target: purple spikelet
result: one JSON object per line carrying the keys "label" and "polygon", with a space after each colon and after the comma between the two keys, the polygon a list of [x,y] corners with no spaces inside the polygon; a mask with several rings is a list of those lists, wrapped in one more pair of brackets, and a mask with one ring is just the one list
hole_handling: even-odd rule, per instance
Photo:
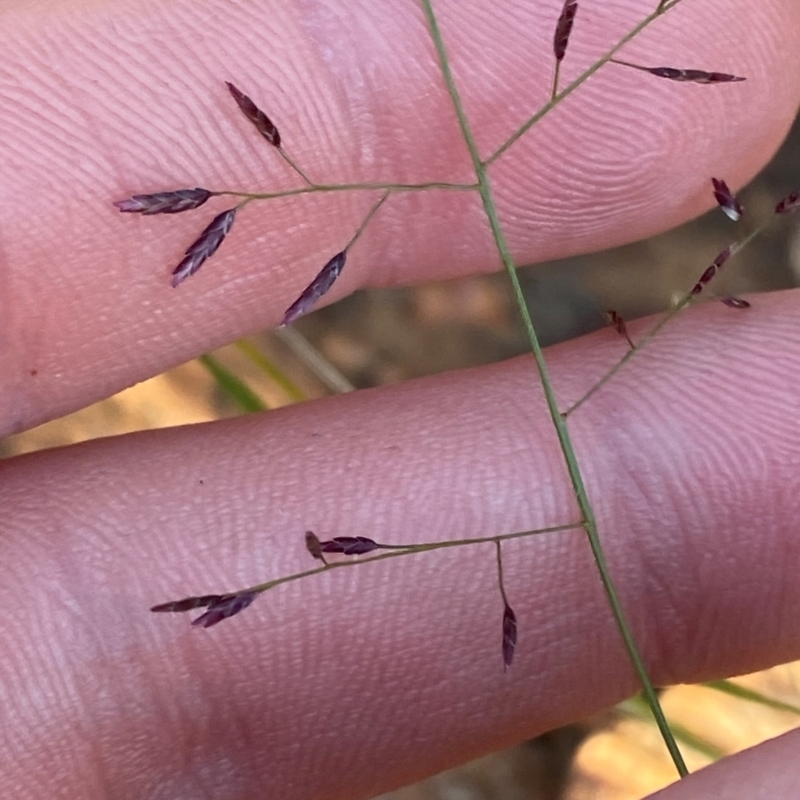
{"label": "purple spikelet", "polygon": [[250,97],[246,95],[230,82],[226,82],[226,86],[242,112],[268,142],[276,148],[281,148],[281,139],[280,134],[277,128],[267,115],[257,107]]}
{"label": "purple spikelet", "polygon": [[187,278],[197,272],[204,262],[215,253],[229,232],[233,224],[237,208],[234,207],[223,212],[214,218],[198,238],[185,252],[185,257],[173,271],[171,285],[175,288]]}
{"label": "purple spikelet", "polygon": [[211,197],[213,193],[203,188],[197,187],[193,189],[183,189],[152,194],[134,195],[129,199],[113,202],[120,212],[131,213],[139,213],[143,215],[172,214],[195,209],[200,207]]}
{"label": "purple spikelet", "polygon": [[510,667],[514,656],[517,640],[517,623],[516,616],[512,608],[506,603],[504,607],[502,623],[502,652],[504,668],[506,670]]}
{"label": "purple spikelet", "polygon": [[287,310],[281,323],[282,328],[309,311],[322,296],[327,293],[341,273],[346,261],[346,249],[331,258],[293,304]]}

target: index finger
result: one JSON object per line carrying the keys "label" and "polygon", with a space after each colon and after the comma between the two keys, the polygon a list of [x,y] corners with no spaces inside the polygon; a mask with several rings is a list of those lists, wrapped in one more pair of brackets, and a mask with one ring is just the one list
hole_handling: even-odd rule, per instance
{"label": "index finger", "polygon": [[[0,227],[2,231],[0,351],[0,435],[64,413],[260,327],[275,323],[325,261],[345,244],[375,199],[363,192],[290,199],[248,207],[213,261],[187,285],[170,290],[169,272],[225,200],[187,217],[131,219],[118,215],[111,202],[137,193],[193,186],[233,190],[289,188],[297,180],[234,108],[223,82],[233,79],[273,115],[295,160],[318,181],[472,181],[471,166],[416,2],[378,6],[365,0],[336,5],[275,7],[264,0],[241,7],[215,3],[126,5],[102,0],[78,8],[63,0],[46,9],[18,3],[4,11],[0,46]],[[709,175],[722,173],[733,186],[749,178],[777,146],[793,116],[800,86],[799,54],[793,46],[800,10],[791,0],[767,0],[754,6],[744,0],[682,4],[624,52],[661,62],[736,71],[749,79],[732,87],[676,86],[612,66],[597,75],[491,168],[496,197],[515,257],[526,262],[604,247],[666,228],[707,207]],[[437,5],[456,78],[483,153],[493,151],[548,97],[553,28],[560,3],[491,5],[440,0]],[[392,197],[354,251],[331,299],[362,286],[404,283],[495,269],[498,265],[479,200],[473,193],[433,191]],[[629,0],[620,6],[582,9],[564,69],[565,79],[576,76],[654,7],[652,0]]]}

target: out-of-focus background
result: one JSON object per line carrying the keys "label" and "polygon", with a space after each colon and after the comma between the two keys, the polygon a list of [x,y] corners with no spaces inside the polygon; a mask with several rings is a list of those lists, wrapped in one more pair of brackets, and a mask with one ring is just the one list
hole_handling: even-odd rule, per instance
{"label": "out-of-focus background", "polygon": [[[333,393],[397,382],[407,378],[496,361],[527,352],[503,274],[409,288],[362,292],[303,318],[291,330],[258,334],[177,368],[76,413],[0,442],[0,457],[133,431],[216,419],[276,407]],[[771,212],[777,200],[800,187],[800,124],[796,124],[783,149],[761,175],[740,194],[748,216],[735,227],[718,209],[670,233],[611,251],[537,266],[523,271],[525,293],[541,336],[548,345],[606,325],[603,311],[613,308],[628,320],[665,309],[692,284],[721,249]],[[633,700],[597,718],[546,735],[388,796],[393,800],[636,800],[672,781],[676,776],[642,704]],[[800,665],[789,665],[736,680],[748,697],[734,697],[732,687],[677,687],[664,692],[664,705],[692,769],[800,725]],[[791,287],[800,283],[800,214],[787,216],[726,265],[713,290],[732,295]]]}

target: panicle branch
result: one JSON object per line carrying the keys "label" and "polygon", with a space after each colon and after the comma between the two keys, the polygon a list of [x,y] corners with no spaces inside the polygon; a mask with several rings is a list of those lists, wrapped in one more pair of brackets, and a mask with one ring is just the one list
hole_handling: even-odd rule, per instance
{"label": "panicle branch", "polygon": [[[744,237],[724,248],[704,271],[689,291],[617,362],[581,397],[561,414],[565,418],[575,412],[609,381],[634,355],[642,350],[681,310],[685,308],[706,290],[707,286],[719,273],[729,259],[738,253],[769,228],[779,216],[800,207],[800,189],[782,199],[776,204],[773,214]],[[740,219],[743,213],[742,206],[722,179],[712,179],[712,188],[715,199],[731,219]],[[728,296],[717,297],[721,303],[730,308],[738,310],[745,310],[751,308],[751,303],[743,298]],[[611,320],[611,324],[617,324]]]}
{"label": "panicle branch", "polygon": [[[291,574],[233,592],[219,595],[199,595],[155,605],[150,610],[154,612],[183,612],[206,606],[209,610],[192,624],[207,627],[231,616],[247,607],[256,596],[284,584],[295,582],[331,570],[361,566],[367,563],[412,555],[436,550],[474,546],[481,544],[492,543],[569,530],[581,530],[583,522],[576,522],[557,526],[498,535],[455,540],[446,540],[404,545],[394,545],[378,542],[365,536],[341,536],[322,541],[313,531],[306,531],[304,539],[306,548],[312,558],[324,562],[322,567]],[[325,554],[338,554],[346,557],[367,556],[353,560],[330,562],[325,559]],[[372,555],[377,550],[389,551]],[[207,617],[213,611],[218,612]]]}

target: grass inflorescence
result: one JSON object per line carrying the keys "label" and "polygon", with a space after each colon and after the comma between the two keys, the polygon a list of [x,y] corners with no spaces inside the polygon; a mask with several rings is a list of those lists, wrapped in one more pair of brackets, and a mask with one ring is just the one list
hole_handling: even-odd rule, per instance
{"label": "grass inflorescence", "polygon": [[[643,73],[643,79],[658,78],[674,82],[718,86],[741,83],[746,77],[726,72],[677,66],[647,66],[618,58],[618,51],[660,17],[676,8],[682,0],[664,0],[567,86],[560,88],[560,74],[574,26],[581,23],[577,0],[566,0],[553,24],[553,78],[549,100],[531,115],[493,153],[480,153],[451,70],[444,35],[440,29],[433,0],[419,0],[438,61],[474,171],[473,183],[362,183],[331,185],[315,183],[285,150],[287,138],[250,96],[229,82],[224,82],[239,111],[286,163],[300,181],[299,187],[279,192],[237,192],[196,187],[166,190],[147,195],[137,194],[115,204],[121,212],[149,215],[181,213],[198,210],[213,196],[237,197],[237,204],[215,216],[185,252],[172,274],[172,287],[178,287],[212,257],[230,233],[238,213],[248,204],[304,194],[361,191],[379,195],[356,230],[288,306],[280,325],[288,325],[307,312],[330,290],[346,266],[348,254],[381,207],[396,193],[441,189],[474,192],[480,196],[493,240],[509,279],[580,512],[580,520],[551,528],[474,538],[403,545],[384,544],[363,535],[337,536],[323,541],[312,531],[305,532],[306,550],[318,565],[300,572],[275,578],[258,585],[218,595],[200,595],[153,606],[152,612],[185,612],[200,608],[206,609],[192,624],[208,628],[244,610],[261,594],[275,587],[333,570],[450,547],[474,547],[490,543],[494,546],[499,586],[503,606],[500,655],[504,669],[510,669],[517,644],[518,620],[507,598],[503,580],[502,541],[567,530],[583,530],[595,560],[619,633],[643,688],[644,695],[680,776],[688,772],[675,739],[668,725],[616,591],[605,557],[593,509],[572,442],[567,420],[658,334],[682,309],[702,299],[713,298],[710,285],[729,260],[779,217],[800,207],[800,192],[779,200],[770,218],[718,253],[674,306],[638,342],[630,337],[625,320],[614,310],[607,311],[608,322],[626,342],[629,349],[568,409],[559,408],[535,325],[528,311],[501,220],[493,198],[490,168],[525,134],[602,67],[631,69]],[[725,214],[735,222],[744,217],[742,205],[723,179],[709,176],[709,191]],[[733,310],[746,311],[751,304],[740,297],[715,297]],[[524,619],[518,623],[524,633]]]}

